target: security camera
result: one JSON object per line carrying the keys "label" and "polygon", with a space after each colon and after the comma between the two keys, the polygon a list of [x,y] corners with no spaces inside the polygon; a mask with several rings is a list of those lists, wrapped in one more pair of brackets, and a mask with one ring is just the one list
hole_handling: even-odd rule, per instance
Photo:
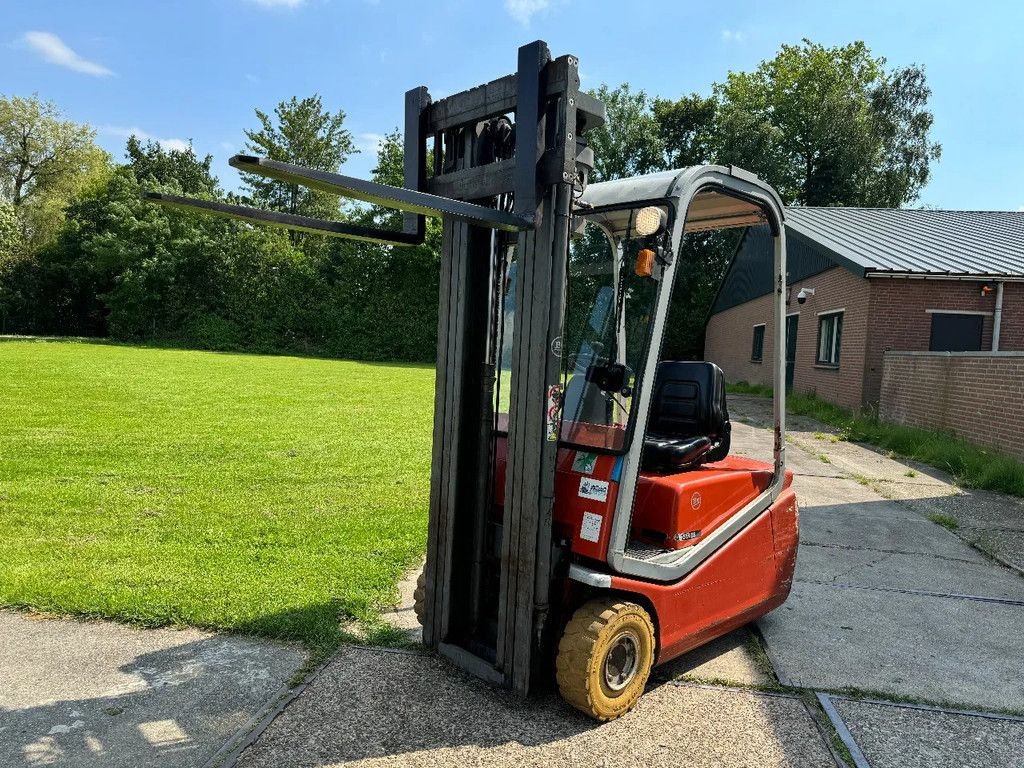
{"label": "security camera", "polygon": [[815,293],[815,289],[802,288],[797,295],[797,300],[800,305],[804,304],[807,300],[808,296],[813,296]]}

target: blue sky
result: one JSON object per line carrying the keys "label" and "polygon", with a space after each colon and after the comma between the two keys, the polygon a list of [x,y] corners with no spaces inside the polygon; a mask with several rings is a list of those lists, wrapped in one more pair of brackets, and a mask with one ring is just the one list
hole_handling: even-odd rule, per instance
{"label": "blue sky", "polygon": [[624,82],[664,97],[707,91],[730,70],[750,70],[784,44],[806,37],[830,46],[861,38],[893,65],[924,64],[933,93],[934,135],[943,145],[943,156],[919,202],[943,208],[1024,209],[1024,3],[871,2],[712,3],[576,0],[439,0],[429,3],[360,0],[103,0],[0,0],[0,94],[38,95],[56,102],[71,119],[95,125],[100,143],[120,159],[129,131],[159,139],[170,147],[191,138],[198,152],[214,154],[216,171],[226,188],[235,188],[237,177],[225,160],[243,146],[243,129],[255,127],[254,106],[269,110],[281,99],[319,92],[330,109],[343,109],[362,152],[345,164],[345,172],[365,176],[373,166],[375,138],[401,123],[404,90],[424,83],[439,97],[506,74],[515,69],[517,46],[538,38],[548,41],[555,55],[570,53],[580,56],[584,87]]}

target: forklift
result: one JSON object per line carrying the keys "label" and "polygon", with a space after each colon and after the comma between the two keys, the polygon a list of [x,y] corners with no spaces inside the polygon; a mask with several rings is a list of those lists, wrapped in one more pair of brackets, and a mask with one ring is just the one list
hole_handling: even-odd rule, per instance
{"label": "forklift", "polygon": [[[427,558],[415,596],[425,644],[465,671],[525,695],[554,681],[567,702],[600,722],[617,718],[635,707],[653,668],[765,614],[785,601],[791,588],[798,540],[797,503],[784,460],[785,245],[782,201],[769,185],[738,167],[703,166],[590,184],[595,157],[584,136],[606,120],[604,105],[580,89],[579,61],[570,55],[553,58],[543,41],[520,47],[516,73],[435,101],[424,86],[405,93],[404,187],[398,188],[266,158],[237,155],[229,163],[239,170],[402,211],[402,229],[388,230],[159,193],[145,193],[153,203],[275,226],[401,247],[424,242],[426,216],[442,218],[437,357]],[[682,240],[687,234],[767,224],[774,238],[771,340],[774,423],[773,462],[732,455],[724,374],[713,362],[662,360],[663,341]]]}

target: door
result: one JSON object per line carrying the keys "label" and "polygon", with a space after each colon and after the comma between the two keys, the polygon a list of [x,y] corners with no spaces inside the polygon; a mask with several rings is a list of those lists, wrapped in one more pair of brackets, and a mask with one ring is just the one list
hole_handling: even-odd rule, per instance
{"label": "door", "polygon": [[797,337],[799,315],[793,314],[786,317],[786,362],[785,385],[787,391],[791,391],[793,386],[794,379]]}

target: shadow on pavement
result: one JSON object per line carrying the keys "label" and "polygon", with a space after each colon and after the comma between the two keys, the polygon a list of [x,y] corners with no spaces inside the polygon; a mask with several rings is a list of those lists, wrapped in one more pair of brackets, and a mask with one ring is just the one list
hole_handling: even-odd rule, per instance
{"label": "shadow on pavement", "polygon": [[554,692],[524,700],[471,678],[435,656],[345,647],[310,686],[241,757],[240,766],[272,766],[393,765],[554,766],[585,765],[650,766],[708,765],[821,766],[832,760],[805,708],[799,701],[734,690],[681,685],[664,681],[695,664],[684,659],[673,668],[663,668],[635,711],[617,721],[599,725],[570,708]]}
{"label": "shadow on pavement", "polygon": [[[304,653],[295,649],[240,637],[211,635],[190,630],[138,630],[114,624],[33,618],[6,612],[0,615],[0,638],[5,649],[0,653],[0,766],[194,766],[203,764],[278,694],[286,680],[303,663]],[[139,654],[140,644],[164,646]]]}

